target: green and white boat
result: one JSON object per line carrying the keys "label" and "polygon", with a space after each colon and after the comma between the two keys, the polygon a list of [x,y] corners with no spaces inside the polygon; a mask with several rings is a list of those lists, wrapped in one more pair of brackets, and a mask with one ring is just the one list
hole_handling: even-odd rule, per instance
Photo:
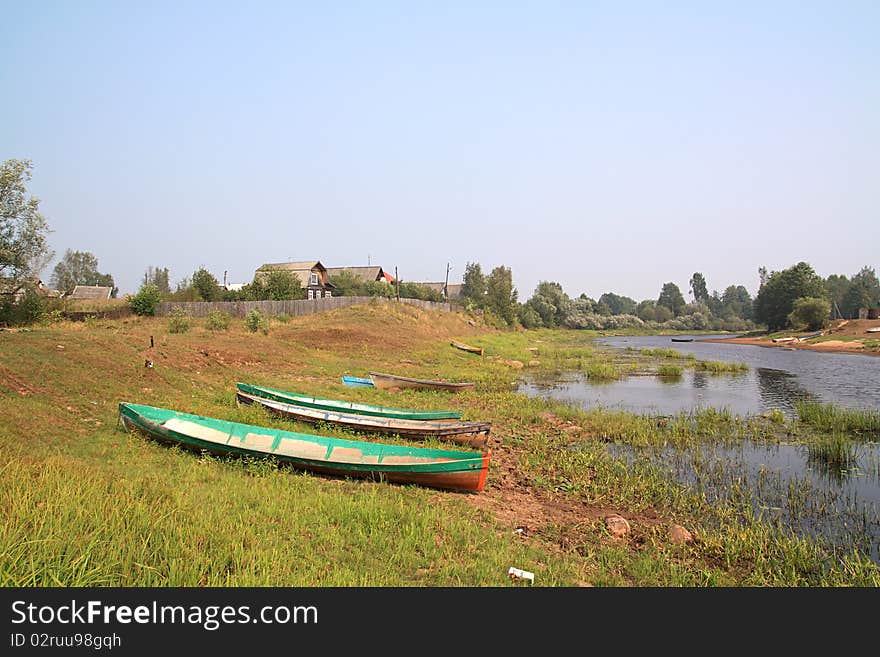
{"label": "green and white boat", "polygon": [[189,449],[220,454],[273,458],[298,469],[339,476],[360,477],[399,483],[408,483],[455,491],[478,492],[484,489],[490,457],[489,452],[449,450],[396,445],[307,434],[251,425],[185,413],[167,409],[124,402],[119,402],[119,414],[124,428],[138,431],[156,440],[180,445]]}
{"label": "green and white boat", "polygon": [[252,395],[294,405],[325,410],[371,416],[413,420],[428,420],[461,419],[462,411],[450,410],[440,410],[436,411],[388,407],[338,400],[316,398],[299,393],[280,390],[268,387],[248,384],[239,382],[236,387],[239,391]]}

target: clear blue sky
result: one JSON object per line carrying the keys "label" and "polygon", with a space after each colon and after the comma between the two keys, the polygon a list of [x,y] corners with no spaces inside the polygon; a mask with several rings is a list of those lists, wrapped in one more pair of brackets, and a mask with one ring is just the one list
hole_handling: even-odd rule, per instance
{"label": "clear blue sky", "polygon": [[458,282],[468,262],[510,266],[523,301],[541,280],[557,280],[571,296],[612,291],[638,299],[656,298],[664,281],[675,281],[687,297],[690,274],[702,271],[711,290],[739,283],[756,292],[759,266],[778,271],[805,259],[821,274],[852,274],[865,265],[880,268],[880,2],[351,2],[0,2],[0,158],[28,158],[35,164],[31,186],[52,229],[51,245],[60,257],[66,248],[93,252],[124,293],[135,291],[147,266],[168,266],[173,283],[202,266],[232,282],[248,282],[262,262],[319,259],[327,266],[378,264],[408,280],[443,280],[448,261]]}

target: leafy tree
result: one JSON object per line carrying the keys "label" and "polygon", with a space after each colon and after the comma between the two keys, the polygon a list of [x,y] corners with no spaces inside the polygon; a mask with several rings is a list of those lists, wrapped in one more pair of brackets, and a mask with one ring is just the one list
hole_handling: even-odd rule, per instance
{"label": "leafy tree", "polygon": [[722,315],[723,305],[722,299],[717,290],[713,290],[712,294],[706,299],[706,304],[709,308],[712,315],[719,317]]}
{"label": "leafy tree", "polygon": [[693,297],[695,302],[708,304],[709,295],[705,278],[701,272],[695,272],[692,276],[689,282],[690,288],[690,292]]}
{"label": "leafy tree", "polygon": [[399,286],[401,298],[411,298],[437,302],[443,302],[444,298],[442,292],[414,282],[408,282],[400,281]]}
{"label": "leafy tree", "polygon": [[486,280],[486,308],[499,317],[509,325],[513,324],[516,318],[518,293],[513,285],[511,269],[502,265],[493,269]]}
{"label": "leafy tree", "polygon": [[524,328],[529,329],[539,328],[543,326],[543,320],[534,307],[527,303],[520,306],[518,313],[518,319],[520,323]]}
{"label": "leafy tree", "polygon": [[306,296],[306,292],[301,283],[299,278],[291,272],[282,270],[271,270],[262,281],[262,287],[265,292],[264,298],[268,300],[281,300],[304,299]]}
{"label": "leafy tree", "polygon": [[[571,304],[570,300],[559,283],[546,281],[541,281],[536,288],[532,297],[524,304],[535,311],[540,318],[541,326],[552,327],[563,325]],[[532,322],[533,318],[529,315],[527,319]]]}
{"label": "leafy tree", "polygon": [[183,277],[177,284],[173,293],[171,294],[170,299],[174,301],[196,301],[200,300],[199,294],[195,287],[193,286],[192,281],[189,277]]}
{"label": "leafy tree", "polygon": [[830,314],[830,303],[826,298],[806,297],[802,297],[794,301],[791,312],[788,319],[789,325],[796,327],[805,325],[810,330],[817,330],[824,327]]}
{"label": "leafy tree", "polygon": [[657,301],[657,306],[663,306],[670,310],[674,316],[680,315],[684,309],[686,305],[685,301],[678,286],[671,282],[666,282],[663,286],[659,297]]}
{"label": "leafy tree", "polygon": [[460,297],[465,303],[469,302],[477,307],[482,307],[486,304],[487,281],[482,271],[479,263],[467,263],[464,274],[462,287],[460,293]]}
{"label": "leafy tree", "polygon": [[741,285],[730,285],[725,290],[721,300],[721,307],[720,316],[726,319],[739,318],[748,320],[752,319],[753,313],[753,301],[747,289]]}
{"label": "leafy tree", "polygon": [[757,322],[765,324],[771,332],[787,327],[795,300],[804,297],[826,298],[826,291],[824,280],[816,274],[811,265],[805,262],[801,262],[785,270],[772,272],[767,276],[754,301],[753,307],[754,317]]}
{"label": "leafy tree", "polygon": [[197,292],[202,301],[212,301],[219,300],[222,296],[222,292],[219,283],[215,277],[202,266],[192,275],[192,286]]}
{"label": "leafy tree", "polygon": [[647,299],[638,303],[634,314],[644,321],[656,321],[656,301],[652,299]]}
{"label": "leafy tree", "polygon": [[31,160],[8,159],[0,165],[0,277],[10,279],[15,285],[20,287],[28,277],[37,275],[53,255],[48,247],[47,236],[50,231],[46,220],[39,211],[39,199],[32,196],[28,197],[26,185],[31,179]]}
{"label": "leafy tree", "polygon": [[138,315],[154,315],[156,308],[160,302],[162,297],[161,292],[157,286],[151,283],[147,283],[142,285],[138,292],[134,295],[128,298],[128,302],[133,312]]}
{"label": "leafy tree", "polygon": [[843,314],[849,318],[858,318],[859,308],[876,308],[880,303],[880,283],[873,268],[864,266],[857,274],[853,275],[840,307]]}
{"label": "leafy tree", "polygon": [[610,315],[635,314],[637,307],[637,301],[628,297],[618,295],[612,292],[606,292],[599,298],[598,303],[607,306]]}
{"label": "leafy tree", "polygon": [[347,271],[343,271],[331,277],[328,281],[336,287],[333,292],[334,296],[364,296],[364,291],[363,280],[351,272]]}
{"label": "leafy tree", "polygon": [[114,288],[115,297],[115,285],[111,275],[98,273],[98,260],[91,252],[72,251],[68,249],[61,261],[56,264],[51,279],[51,285],[56,289],[61,290],[68,294],[72,292],[77,285],[103,286]]}
{"label": "leafy tree", "polygon": [[156,285],[162,294],[167,296],[171,294],[169,279],[169,269],[150,266],[145,273],[142,284],[146,284],[150,283]]}

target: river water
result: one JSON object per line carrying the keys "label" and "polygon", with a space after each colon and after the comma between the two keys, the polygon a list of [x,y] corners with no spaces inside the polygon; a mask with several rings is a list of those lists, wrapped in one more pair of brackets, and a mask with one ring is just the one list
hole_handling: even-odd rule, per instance
{"label": "river water", "polygon": [[[569,401],[587,408],[603,407],[643,414],[671,415],[704,407],[725,408],[738,415],[752,415],[780,408],[788,417],[795,417],[794,402],[804,400],[833,403],[850,408],[880,409],[880,357],[827,353],[733,344],[700,342],[700,338],[729,336],[694,336],[694,342],[671,342],[669,335],[599,338],[599,344],[618,349],[621,356],[644,349],[673,349],[703,360],[747,363],[749,370],[738,374],[713,374],[683,367],[682,377],[671,379],[641,375],[607,383],[596,383],[579,374],[564,374],[554,380],[526,380],[519,389],[527,395]],[[839,549],[858,550],[880,566],[880,448],[879,437],[856,444],[850,465],[838,470],[810,457],[807,446],[789,444],[769,445],[746,442],[736,447],[706,444],[684,450],[669,448],[635,449],[627,445],[609,445],[609,452],[631,463],[644,458],[664,468],[677,480],[716,499],[724,498],[737,484],[750,490],[754,514],[788,531],[822,540]]]}
{"label": "river water", "polygon": [[747,363],[749,371],[741,374],[712,374],[685,368],[680,378],[668,379],[651,376],[631,376],[619,381],[604,383],[589,382],[581,375],[571,374],[554,381],[534,380],[524,383],[520,391],[528,395],[573,401],[588,407],[600,406],[640,413],[668,415],[701,407],[726,408],[737,414],[758,414],[777,407],[788,415],[793,415],[793,403],[798,400],[829,402],[852,408],[880,408],[880,358],[874,356],[827,353],[803,350],[788,350],[747,345],[700,342],[702,338],[727,336],[695,336],[695,342],[672,342],[669,336],[628,336],[599,338],[599,344],[624,350],[628,347],[636,351],[643,349],[671,348],[685,354],[693,354],[697,359]]}

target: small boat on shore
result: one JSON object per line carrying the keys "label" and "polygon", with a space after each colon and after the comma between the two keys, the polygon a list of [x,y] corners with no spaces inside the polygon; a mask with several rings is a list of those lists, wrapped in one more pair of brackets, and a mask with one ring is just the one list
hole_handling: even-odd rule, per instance
{"label": "small boat on shore", "polygon": [[695,338],[676,338],[674,337],[670,339],[673,342],[693,342]]}
{"label": "small boat on shore", "polygon": [[880,327],[874,327],[872,328],[866,329],[866,333],[880,333]]}
{"label": "small boat on shore", "polygon": [[246,404],[257,404],[274,414],[285,418],[314,424],[323,423],[335,425],[356,431],[394,435],[419,440],[431,437],[446,441],[481,449],[486,447],[491,426],[490,422],[474,422],[450,420],[438,420],[434,421],[371,417],[348,413],[307,408],[263,398],[237,391],[236,396],[238,402]]}
{"label": "small boat on shore", "polygon": [[455,341],[451,341],[450,345],[464,351],[475,353],[482,356],[484,352],[483,348],[474,347],[466,344]]}
{"label": "small boat on shore", "polygon": [[774,338],[773,337],[772,342],[777,343],[785,343],[793,341],[797,339],[793,337],[782,337],[780,338]]}
{"label": "small boat on shore", "polygon": [[351,376],[342,376],[342,380],[345,385],[353,387],[373,387],[373,383],[371,379],[367,378],[363,378]]}
{"label": "small boat on shore", "polygon": [[801,336],[798,339],[799,343],[813,338],[820,337],[824,335],[824,331],[820,331],[815,333],[807,335]]}
{"label": "small boat on shore", "polygon": [[451,410],[439,410],[435,411],[388,407],[337,400],[316,398],[294,392],[285,391],[267,387],[241,383],[237,383],[237,389],[248,394],[300,406],[371,416],[418,420],[461,419],[461,411]]}
{"label": "small boat on shore", "polygon": [[427,380],[405,377],[384,373],[370,372],[370,376],[374,384],[378,388],[386,389],[397,388],[402,389],[406,388],[415,389],[443,390],[454,392],[473,387],[475,383],[469,382],[458,383],[432,380]]}
{"label": "small boat on shore", "polygon": [[272,458],[298,469],[339,476],[360,477],[399,483],[409,483],[442,489],[470,492],[482,492],[486,479],[490,456],[488,452],[448,450],[394,445],[305,434],[205,417],[156,407],[120,402],[119,413],[123,426],[129,430],[136,430],[156,440],[179,445],[192,450],[213,452],[218,454]]}

